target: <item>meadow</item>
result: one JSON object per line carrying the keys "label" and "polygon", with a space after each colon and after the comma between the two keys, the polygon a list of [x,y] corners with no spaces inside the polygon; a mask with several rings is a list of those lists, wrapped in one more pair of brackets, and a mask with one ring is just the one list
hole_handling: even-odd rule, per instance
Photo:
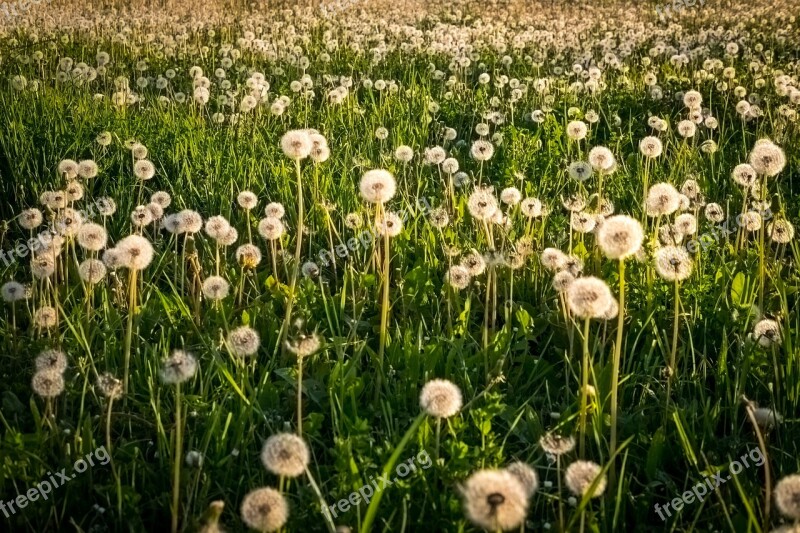
{"label": "meadow", "polygon": [[624,2],[345,0],[335,2],[137,1],[129,3],[53,0],[0,6],[0,532],[274,532],[672,531],[800,532],[800,330],[797,225],[800,214],[800,9],[790,0],[708,0],[661,13],[662,2]]}

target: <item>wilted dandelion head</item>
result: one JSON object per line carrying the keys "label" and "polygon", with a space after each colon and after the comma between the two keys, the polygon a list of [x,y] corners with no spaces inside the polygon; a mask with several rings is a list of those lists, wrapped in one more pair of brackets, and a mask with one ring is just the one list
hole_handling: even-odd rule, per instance
{"label": "wilted dandelion head", "polygon": [[661,155],[663,151],[663,145],[659,138],[654,136],[647,136],[639,141],[639,149],[643,156],[650,158],[655,158]]}
{"label": "wilted dandelion head", "polygon": [[680,281],[684,280],[690,276],[692,271],[693,263],[686,250],[682,247],[671,245],[660,247],[655,253],[655,267],[658,274],[664,279],[668,281]]}
{"label": "wilted dandelion head", "polygon": [[313,142],[307,130],[290,130],[284,134],[281,140],[281,148],[286,156],[294,160],[299,160],[304,159],[309,156],[313,147]]}
{"label": "wilted dandelion head", "polygon": [[793,239],[795,231],[793,226],[787,219],[776,219],[775,221],[770,223],[767,227],[767,234],[769,235],[773,242],[781,244],[789,243]]}
{"label": "wilted dandelion head", "polygon": [[152,245],[146,238],[136,235],[131,235],[119,241],[116,248],[121,255],[122,261],[124,266],[132,270],[141,270],[147,267],[151,262],[154,255],[154,251]]}
{"label": "wilted dandelion head", "polygon": [[43,369],[34,373],[32,380],[32,388],[35,394],[43,398],[48,399],[54,398],[62,393],[65,385],[63,376],[61,371],[47,369]]}
{"label": "wilted dandelion head", "polygon": [[255,208],[258,202],[257,196],[250,191],[243,191],[238,194],[237,198],[237,202],[239,206],[246,210],[251,210]]}
{"label": "wilted dandelion head", "polygon": [[236,259],[240,266],[245,269],[254,269],[260,262],[262,258],[261,251],[255,245],[249,244],[245,244],[237,248],[236,253]]}
{"label": "wilted dandelion head", "polygon": [[202,290],[205,297],[210,300],[215,301],[221,300],[228,296],[230,288],[230,286],[227,280],[220,276],[210,276],[205,279],[202,286]]}
{"label": "wilted dandelion head", "polygon": [[138,179],[143,180],[148,180],[152,179],[155,175],[155,168],[154,164],[150,161],[145,159],[141,159],[134,163],[134,174]]}
{"label": "wilted dandelion head", "polygon": [[786,164],[786,159],[784,151],[779,147],[771,142],[757,142],[750,154],[749,159],[750,164],[757,174],[771,177],[776,175],[782,171]]}
{"label": "wilted dandelion head", "polygon": [[602,146],[598,146],[590,149],[588,156],[588,160],[591,166],[596,170],[607,173],[615,166],[616,162],[614,155],[608,148]]}
{"label": "wilted dandelion head", "polygon": [[539,486],[538,476],[535,469],[526,463],[521,461],[517,461],[507,466],[505,470],[514,476],[523,486],[529,498],[535,493]]}
{"label": "wilted dandelion head", "polygon": [[5,302],[12,303],[26,299],[27,295],[27,291],[23,285],[15,281],[10,281],[5,283],[4,283],[0,289],[0,294]]}
{"label": "wilted dandelion head", "polygon": [[484,140],[476,140],[472,145],[470,151],[471,155],[475,160],[483,162],[489,160],[494,154],[494,146],[491,142]]}
{"label": "wilted dandelion head", "polygon": [[268,533],[281,529],[285,524],[289,515],[288,505],[283,495],[273,488],[263,487],[249,492],[242,501],[240,512],[242,521],[249,527],[260,532]]}
{"label": "wilted dandelion head", "polygon": [[400,234],[403,228],[403,221],[396,213],[390,212],[384,212],[380,218],[376,223],[376,232],[382,236],[395,237]]}
{"label": "wilted dandelion head", "polygon": [[240,357],[246,357],[254,355],[258,351],[260,344],[260,338],[257,332],[248,326],[240,326],[230,331],[227,338],[227,343],[229,351],[233,354]]}
{"label": "wilted dandelion head", "polygon": [[319,336],[315,334],[305,335],[301,334],[291,339],[287,340],[285,344],[287,349],[296,356],[300,358],[309,356],[316,352],[320,349],[321,343]]}
{"label": "wilted dandelion head", "polygon": [[491,188],[486,187],[482,188],[478,188],[470,195],[467,206],[470,213],[474,218],[480,221],[486,221],[491,219],[498,210],[498,204]]}
{"label": "wilted dandelion head", "polygon": [[599,247],[608,258],[613,259],[624,259],[635,254],[641,247],[644,237],[642,226],[636,219],[625,215],[618,215],[607,218],[597,232],[597,242]]}
{"label": "wilted dandelion head", "polygon": [[783,477],[776,485],[774,490],[776,506],[781,514],[787,518],[795,520],[800,520],[800,473]]}
{"label": "wilted dandelion head", "polygon": [[34,208],[23,210],[19,216],[19,223],[22,228],[28,230],[36,229],[43,221],[43,216],[41,210]]}
{"label": "wilted dandelion head", "polygon": [[449,269],[445,277],[446,283],[457,290],[461,290],[465,288],[469,285],[471,278],[469,270],[463,266],[459,265],[452,265]]}
{"label": "wilted dandelion head", "polygon": [[571,178],[577,181],[582,182],[587,180],[592,177],[593,171],[592,166],[587,162],[581,161],[577,161],[572,163],[568,166],[568,173]]}
{"label": "wilted dandelion head", "polygon": [[649,189],[646,201],[646,211],[648,216],[653,217],[668,215],[677,211],[680,206],[680,199],[678,191],[671,184],[665,183],[659,183],[654,185]]}
{"label": "wilted dandelion head", "polygon": [[79,266],[78,271],[81,278],[84,282],[90,285],[96,284],[104,279],[107,271],[105,264],[101,261],[96,259],[86,259]]}
{"label": "wilted dandelion head", "polygon": [[762,319],[754,325],[753,336],[760,346],[765,347],[765,348],[781,342],[781,332],[779,323],[777,321],[770,319]]}
{"label": "wilted dandelion head", "polygon": [[167,384],[180,384],[190,379],[196,374],[198,367],[195,357],[189,352],[182,350],[174,350],[168,358],[163,363],[160,373],[160,377],[163,382]]}
{"label": "wilted dandelion head", "polygon": [[288,477],[296,477],[302,475],[305,471],[310,459],[310,451],[305,441],[300,437],[291,433],[279,433],[269,437],[263,445],[260,457],[263,465],[269,471],[276,475]]}
{"label": "wilted dandelion head", "polygon": [[112,400],[117,399],[122,396],[123,390],[123,381],[108,373],[103,373],[98,376],[97,386],[102,395]]}
{"label": "wilted dandelion head", "polygon": [[576,279],[570,284],[566,294],[568,304],[571,311],[579,318],[602,318],[614,299],[607,284],[599,278],[589,276]]}
{"label": "wilted dandelion head", "polygon": [[562,456],[572,451],[575,446],[575,439],[571,436],[564,436],[557,433],[549,432],[540,438],[539,444],[546,453],[556,456]]}
{"label": "wilted dandelion head", "polygon": [[471,475],[460,489],[464,500],[464,508],[467,518],[477,526],[490,531],[504,531],[518,528],[525,520],[528,508],[528,493],[520,480],[510,472],[506,470],[480,470]]}
{"label": "wilted dandelion head", "polygon": [[258,232],[264,239],[272,241],[280,238],[284,233],[284,226],[280,219],[273,217],[266,217],[259,222],[258,227]]}
{"label": "wilted dandelion head", "polygon": [[711,222],[716,223],[722,222],[725,218],[724,211],[721,205],[714,203],[708,203],[705,208],[705,215],[707,219]]}
{"label": "wilted dandelion head", "polygon": [[63,373],[67,366],[67,359],[64,352],[56,349],[47,349],[40,353],[35,360],[35,367],[37,371],[48,370]]}
{"label": "wilted dandelion head", "polygon": [[420,395],[420,405],[423,411],[429,415],[436,418],[448,418],[458,413],[462,406],[463,401],[461,392],[458,386],[448,380],[440,379],[433,379],[425,384],[422,389]]}
{"label": "wilted dandelion head", "polygon": [[684,213],[675,217],[674,225],[675,229],[683,235],[688,236],[695,234],[697,231],[697,219],[692,213]]}
{"label": "wilted dandelion head", "polygon": [[359,188],[362,198],[370,203],[381,204],[390,200],[394,195],[396,191],[396,184],[394,176],[388,170],[378,169],[366,171],[360,181]]}
{"label": "wilted dandelion head", "polygon": [[607,483],[605,475],[600,478],[592,492],[589,492],[592,485],[600,475],[602,470],[599,464],[589,461],[578,460],[570,464],[567,468],[565,474],[565,483],[570,492],[577,497],[582,497],[588,494],[593,498],[601,496],[605,490]]}

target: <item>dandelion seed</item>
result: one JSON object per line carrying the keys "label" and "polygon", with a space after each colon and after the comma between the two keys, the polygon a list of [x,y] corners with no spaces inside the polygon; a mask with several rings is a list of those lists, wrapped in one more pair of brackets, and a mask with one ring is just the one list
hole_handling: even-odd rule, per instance
{"label": "dandelion seed", "polygon": [[791,242],[794,236],[794,227],[788,220],[782,219],[778,219],[767,226],[767,232],[774,243],[785,244]]}
{"label": "dandelion seed", "polygon": [[256,195],[249,191],[242,191],[237,197],[237,202],[239,206],[246,210],[251,210],[255,208],[257,204],[258,200]]}
{"label": "dandelion seed", "polygon": [[394,156],[396,160],[402,163],[408,163],[413,159],[414,153],[412,148],[406,145],[402,145],[397,147],[394,153]]}
{"label": "dandelion seed", "polygon": [[608,148],[600,146],[590,149],[588,156],[588,161],[595,170],[608,173],[616,165],[616,160],[612,153]]}
{"label": "dandelion seed", "polygon": [[657,137],[651,136],[647,136],[640,140],[639,147],[640,152],[646,157],[651,159],[659,157],[663,151],[663,146],[661,141]]}
{"label": "dandelion seed", "polygon": [[593,171],[591,164],[583,161],[577,161],[570,164],[567,170],[570,177],[575,180],[579,182],[583,182],[591,178]]}
{"label": "dandelion seed", "polygon": [[500,196],[500,200],[505,204],[511,206],[516,205],[521,202],[522,197],[520,191],[515,187],[510,187],[502,190]]}
{"label": "dandelion seed", "polygon": [[758,212],[754,211],[748,211],[741,215],[740,225],[750,232],[754,232],[759,230],[762,226],[762,217]]}
{"label": "dandelion seed", "polygon": [[786,164],[786,158],[783,149],[768,141],[762,142],[756,144],[751,152],[749,159],[750,164],[757,174],[769,177],[775,176],[781,172]]}
{"label": "dandelion seed", "polygon": [[400,234],[403,228],[403,223],[401,218],[396,214],[391,212],[387,212],[376,222],[376,230],[378,234],[382,236],[387,235],[390,237],[395,237]]}
{"label": "dandelion seed", "polygon": [[134,175],[139,179],[144,181],[152,179],[155,175],[155,167],[151,161],[143,159],[137,161],[134,165]]}
{"label": "dandelion seed", "polygon": [[258,230],[259,234],[265,239],[271,241],[278,240],[284,233],[284,227],[282,222],[278,218],[272,217],[268,217],[259,221]]}
{"label": "dandelion seed", "polygon": [[541,255],[541,260],[542,266],[548,270],[553,271],[561,270],[565,267],[567,260],[567,255],[562,252],[562,251],[555,248],[546,248]]}
{"label": "dandelion seed", "polygon": [[716,203],[708,203],[705,208],[705,215],[707,219],[711,222],[716,223],[722,222],[725,217],[723,207]]}
{"label": "dandelion seed", "polygon": [[151,203],[154,203],[158,205],[163,209],[167,209],[171,204],[172,200],[170,194],[164,191],[159,191],[152,194],[150,198]]}
{"label": "dandelion seed", "polygon": [[476,140],[472,145],[470,151],[471,155],[475,160],[480,162],[487,161],[494,155],[494,147],[492,143],[488,141],[482,140]]}
{"label": "dandelion seed", "polygon": [[280,203],[276,202],[270,202],[265,208],[265,214],[267,217],[271,217],[279,219],[282,219],[285,214],[285,210],[284,206]]}
{"label": "dandelion seed", "polygon": [[27,209],[22,212],[19,217],[19,223],[22,228],[28,230],[33,230],[42,224],[43,220],[43,216],[41,210],[34,208]]}
{"label": "dandelion seed", "polygon": [[132,270],[144,270],[151,262],[154,255],[154,251],[151,243],[143,237],[135,235],[131,235],[118,242],[116,248],[120,254],[124,266]]}
{"label": "dandelion seed", "polygon": [[15,281],[10,281],[5,283],[4,283],[0,289],[0,293],[4,301],[8,303],[12,303],[26,299],[26,291],[23,285]]}
{"label": "dandelion seed", "polygon": [[196,234],[203,228],[203,220],[200,214],[195,211],[188,209],[179,212],[176,216],[176,220],[177,224],[176,229],[176,233]]}
{"label": "dandelion seed", "polygon": [[697,230],[697,221],[694,215],[689,213],[684,213],[675,218],[674,226],[677,232],[678,232],[684,236],[689,236],[695,234]]}
{"label": "dandelion seed", "polygon": [[744,163],[736,166],[732,172],[732,178],[734,182],[746,188],[753,187],[757,181],[757,174],[755,169],[751,165]]}

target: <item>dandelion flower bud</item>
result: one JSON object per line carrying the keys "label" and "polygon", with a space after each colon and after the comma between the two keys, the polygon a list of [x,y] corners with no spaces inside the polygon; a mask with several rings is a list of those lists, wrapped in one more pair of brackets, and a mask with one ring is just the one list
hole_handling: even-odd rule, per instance
{"label": "dandelion flower bud", "polygon": [[683,281],[691,275],[693,263],[685,249],[681,247],[669,245],[659,248],[655,253],[655,265],[657,273],[664,279],[668,281]]}
{"label": "dandelion flower bud", "polygon": [[276,475],[288,477],[296,477],[304,474],[310,459],[310,451],[305,441],[297,435],[289,433],[281,433],[270,436],[265,442],[261,452],[261,462],[267,470]]}
{"label": "dandelion flower bud", "polygon": [[371,203],[385,203],[393,197],[396,191],[396,183],[394,177],[389,171],[381,169],[366,171],[361,179],[359,187],[362,198]]}
{"label": "dandelion flower bud", "polygon": [[183,350],[174,350],[170,356],[165,360],[160,371],[160,376],[162,381],[167,384],[180,384],[190,379],[196,374],[198,367],[195,357],[190,353]]}
{"label": "dandelion flower bud", "polygon": [[457,385],[447,380],[439,379],[435,379],[426,383],[423,387],[420,394],[420,404],[422,409],[429,415],[436,418],[448,418],[458,413],[462,406],[462,395],[460,390]]}
{"label": "dandelion flower bud", "polygon": [[593,498],[601,496],[605,490],[607,483],[605,475],[600,478],[592,492],[589,492],[592,485],[600,476],[602,469],[598,464],[588,461],[579,460],[570,464],[566,470],[565,475],[565,483],[570,492],[577,497],[583,497],[588,494]]}
{"label": "dandelion flower bud", "polygon": [[528,495],[524,486],[513,474],[505,470],[480,470],[469,477],[461,489],[464,500],[464,508],[467,518],[478,527],[491,531],[504,531],[519,528],[524,521],[528,510]]}
{"label": "dandelion flower bud", "polygon": [[567,302],[574,315],[580,318],[601,318],[612,303],[613,297],[607,284],[599,278],[590,276],[576,279],[570,285],[567,291]]}
{"label": "dandelion flower bud", "polygon": [[51,399],[61,394],[64,390],[65,383],[62,373],[59,371],[46,369],[37,371],[33,376],[32,381],[33,392],[45,399]]}
{"label": "dandelion flower bud", "polygon": [[287,521],[289,513],[288,505],[283,495],[274,489],[267,487],[250,491],[243,500],[240,511],[242,520],[247,526],[260,532],[268,533],[281,529]]}
{"label": "dandelion flower bud", "polygon": [[290,130],[284,134],[281,140],[281,148],[286,156],[294,160],[301,160],[307,158],[310,154],[313,147],[313,143],[307,131],[305,130]]}

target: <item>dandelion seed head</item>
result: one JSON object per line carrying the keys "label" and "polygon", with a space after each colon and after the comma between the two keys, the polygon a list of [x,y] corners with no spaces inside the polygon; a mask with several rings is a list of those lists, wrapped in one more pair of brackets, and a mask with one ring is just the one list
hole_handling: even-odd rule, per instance
{"label": "dandelion seed head", "polygon": [[265,208],[265,215],[268,217],[273,217],[278,219],[282,219],[285,214],[285,209],[283,204],[276,202],[270,202]]}
{"label": "dandelion seed head", "polygon": [[647,136],[640,140],[639,145],[639,149],[643,156],[652,159],[660,156],[663,152],[663,145],[659,138],[654,136]]}
{"label": "dandelion seed head", "polygon": [[770,319],[762,319],[754,325],[753,335],[760,346],[766,348],[781,342],[781,332],[779,323],[777,321]]}
{"label": "dandelion seed head", "polygon": [[593,174],[593,169],[590,163],[582,161],[577,161],[570,164],[567,170],[570,177],[579,182],[583,182],[589,179]]}
{"label": "dandelion seed head", "polygon": [[787,219],[776,219],[767,226],[767,233],[773,242],[781,244],[789,243],[793,239],[795,232],[793,225]]}
{"label": "dandelion seed head", "polygon": [[150,198],[151,203],[154,203],[158,205],[163,209],[167,209],[171,205],[172,199],[169,193],[163,191],[159,191],[152,194]]}
{"label": "dandelion seed head", "polygon": [[264,487],[249,492],[242,501],[240,512],[242,520],[247,526],[260,532],[268,533],[281,529],[285,524],[289,515],[288,505],[283,495],[275,489]]}
{"label": "dandelion seed head", "polygon": [[461,488],[466,516],[472,523],[481,528],[491,531],[504,531],[518,528],[524,522],[528,508],[528,493],[520,480],[507,470],[480,470],[471,475]]}
{"label": "dandelion seed head", "polygon": [[599,278],[588,276],[575,279],[570,285],[566,294],[567,298],[567,302],[571,311],[579,318],[602,318],[605,313],[613,301],[613,297],[607,284]]}
{"label": "dandelion seed head", "polygon": [[152,179],[155,175],[155,168],[154,164],[150,160],[142,159],[135,162],[134,167],[134,175],[139,179],[144,181]]}
{"label": "dandelion seed head", "polygon": [[477,188],[469,197],[467,206],[470,213],[474,218],[480,221],[490,221],[498,210],[498,204],[491,188]]}
{"label": "dandelion seed head", "polygon": [[681,281],[686,279],[691,275],[693,262],[684,248],[672,245],[668,245],[660,248],[655,252],[655,266],[658,274],[667,281]]}
{"label": "dandelion seed head", "polygon": [[590,149],[588,156],[588,161],[595,170],[608,173],[616,165],[616,160],[612,152],[607,148],[602,146],[598,146]]}
{"label": "dandelion seed head", "polygon": [[90,285],[96,284],[102,281],[105,277],[107,269],[105,265],[102,261],[95,259],[87,259],[80,264],[78,269],[79,275],[84,282]]}
{"label": "dandelion seed head", "polygon": [[575,439],[571,436],[564,436],[558,433],[548,432],[540,438],[539,444],[546,453],[556,456],[561,456],[571,452],[575,447]]}
{"label": "dandelion seed head", "polygon": [[303,475],[310,460],[310,453],[307,443],[300,437],[291,433],[279,433],[269,437],[263,445],[260,458],[265,468],[273,474],[292,478]]}
{"label": "dandelion seed head", "polygon": [[112,400],[115,400],[121,397],[123,393],[123,381],[108,373],[103,373],[98,376],[97,386],[102,395]]}
{"label": "dandelion seed head", "polygon": [[65,384],[63,376],[60,371],[47,369],[43,369],[34,373],[32,380],[32,388],[35,394],[46,399],[51,399],[61,394],[64,390]]}
{"label": "dandelion seed head", "polygon": [[242,268],[247,269],[253,269],[261,262],[262,256],[260,249],[254,245],[250,244],[245,244],[239,247],[238,247],[235,254],[237,261]]}
{"label": "dandelion seed head", "polygon": [[21,283],[14,281],[5,282],[0,289],[0,294],[5,302],[12,303],[26,299],[26,289]]}
{"label": "dandelion seed head", "polygon": [[460,390],[457,385],[447,380],[439,379],[434,379],[426,383],[423,387],[420,394],[420,405],[423,411],[435,418],[448,418],[453,416],[459,412],[463,404],[462,395]]}
{"label": "dandelion seed head", "polygon": [[280,219],[273,217],[266,217],[259,222],[258,229],[259,234],[266,240],[273,241],[281,238],[284,233],[284,226]]}
{"label": "dandelion seed head", "polygon": [[137,235],[131,235],[124,238],[118,242],[116,248],[122,256],[123,265],[132,270],[143,270],[150,264],[154,255],[153,245],[145,238]]}
{"label": "dandelion seed head", "polygon": [[248,357],[253,355],[258,351],[260,344],[260,338],[257,332],[248,326],[240,326],[230,331],[227,338],[227,344],[230,352],[239,357]]}
{"label": "dandelion seed head", "polygon": [[218,301],[223,299],[228,296],[230,288],[229,282],[220,276],[210,276],[204,280],[202,287],[203,294],[208,299],[212,301]]}
{"label": "dandelion seed head", "polygon": [[641,224],[636,220],[631,217],[624,215],[619,215],[607,218],[597,232],[597,244],[606,256],[610,259],[624,259],[635,254],[640,248],[644,239],[644,233]]}
{"label": "dandelion seed head", "polygon": [[605,475],[600,478],[596,486],[591,493],[589,492],[592,485],[601,474],[602,469],[598,464],[588,461],[579,460],[570,464],[567,468],[565,474],[565,483],[570,492],[575,496],[581,498],[589,493],[592,498],[600,497],[605,490],[607,483]]}
{"label": "dandelion seed head", "polygon": [[780,513],[788,519],[800,520],[800,473],[783,477],[776,485],[774,491],[775,503]]}
{"label": "dandelion seed head", "polygon": [[396,183],[394,177],[389,171],[381,169],[376,169],[365,172],[361,179],[359,188],[362,198],[368,202],[376,204],[388,202],[395,194],[396,190]]}
{"label": "dandelion seed head", "polygon": [[45,371],[47,370],[62,373],[67,369],[67,358],[65,353],[56,349],[47,349],[40,353],[35,360],[35,367],[37,371]]}
{"label": "dandelion seed head", "polygon": [[770,142],[756,143],[750,154],[749,159],[750,164],[757,174],[769,177],[775,176],[781,172],[786,164],[786,156],[782,149],[776,145]]}
{"label": "dandelion seed head", "polygon": [[296,337],[286,341],[286,348],[298,358],[308,357],[316,352],[320,349],[321,343],[319,336],[315,334],[308,335],[299,335]]}
{"label": "dandelion seed head", "polygon": [[22,211],[19,217],[19,223],[22,228],[28,230],[33,230],[42,224],[43,220],[42,212],[39,209],[33,208]]}
{"label": "dandelion seed head", "polygon": [[654,185],[649,189],[646,201],[646,207],[647,215],[651,217],[665,216],[674,213],[680,206],[680,199],[678,191],[671,185],[667,183],[659,183]]}
{"label": "dandelion seed head", "polygon": [[198,369],[198,364],[194,356],[189,352],[182,350],[174,350],[168,358],[163,363],[160,373],[160,377],[163,382],[167,384],[180,384],[192,378],[196,373]]}
{"label": "dandelion seed head", "polygon": [[237,198],[237,202],[240,207],[246,210],[250,210],[254,209],[257,205],[258,201],[257,196],[253,193],[249,191],[243,191],[238,194]]}

